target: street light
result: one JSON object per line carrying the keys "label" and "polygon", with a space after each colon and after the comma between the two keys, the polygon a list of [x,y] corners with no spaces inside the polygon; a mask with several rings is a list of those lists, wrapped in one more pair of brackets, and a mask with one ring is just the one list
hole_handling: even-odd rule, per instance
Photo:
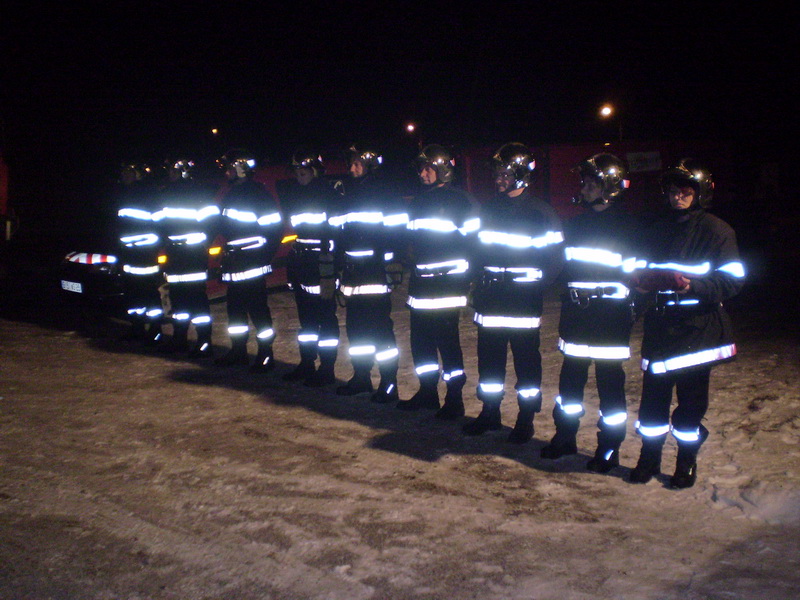
{"label": "street light", "polygon": [[413,122],[408,122],[405,127],[406,132],[414,138],[416,139],[418,147],[421,151],[422,147],[422,139],[419,134],[417,125]]}
{"label": "street light", "polygon": [[[602,119],[611,119],[617,112],[614,106],[610,104],[605,104],[600,107],[599,114]],[[622,132],[622,124],[621,119],[618,115],[616,116],[618,127],[619,142],[622,142],[623,135]]]}

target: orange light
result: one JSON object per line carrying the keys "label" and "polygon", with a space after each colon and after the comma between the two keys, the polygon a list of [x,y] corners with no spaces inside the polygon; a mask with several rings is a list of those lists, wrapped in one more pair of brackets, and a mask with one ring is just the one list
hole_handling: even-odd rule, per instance
{"label": "orange light", "polygon": [[292,242],[296,240],[298,236],[296,234],[292,234],[290,235],[284,236],[281,241],[282,244]]}
{"label": "orange light", "polygon": [[165,255],[159,255],[157,259],[158,264],[166,264],[167,262],[167,256]]}
{"label": "orange light", "polygon": [[221,252],[222,248],[218,246],[214,246],[216,247],[210,247],[208,251],[209,255],[214,256],[219,255]]}

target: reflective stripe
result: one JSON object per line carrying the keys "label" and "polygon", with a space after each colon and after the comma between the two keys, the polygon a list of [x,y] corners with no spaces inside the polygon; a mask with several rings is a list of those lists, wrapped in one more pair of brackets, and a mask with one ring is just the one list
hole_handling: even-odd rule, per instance
{"label": "reflective stripe", "polygon": [[252,279],[269,273],[273,270],[270,265],[268,265],[241,272],[231,273],[223,273],[222,277],[222,281],[231,282],[237,282]]}
{"label": "reflective stripe", "polygon": [[382,294],[388,293],[389,289],[387,285],[377,284],[369,284],[371,285],[349,286],[341,286],[342,293],[346,296],[359,295]]}
{"label": "reflective stripe", "polygon": [[154,233],[146,233],[148,234],[143,234],[124,236],[120,238],[120,241],[128,247],[134,247],[156,245],[159,241],[159,236]]}
{"label": "reflective stripe", "polygon": [[718,268],[719,271],[722,271],[730,274],[737,278],[745,278],[745,272],[744,267],[742,263],[737,261],[733,261],[735,262],[730,262]]}
{"label": "reflective stripe", "polygon": [[463,307],[467,305],[467,300],[466,296],[460,296],[444,298],[430,299],[421,299],[409,296],[407,300],[407,305],[412,309],[430,310]]}
{"label": "reflective stripe", "polygon": [[[568,282],[567,287],[582,290],[600,290],[596,297],[615,299],[623,299],[628,297],[630,293],[630,289],[622,283],[616,282]],[[605,291],[609,288],[614,289],[611,292]]]}
{"label": "reflective stripe", "polygon": [[117,263],[117,257],[113,255],[97,254],[77,252],[72,252],[65,257],[70,262],[85,264]]}
{"label": "reflective stripe", "polygon": [[234,325],[228,327],[228,333],[231,335],[238,335],[245,334],[249,332],[249,325]]}
{"label": "reflective stripe", "polygon": [[670,424],[648,426],[643,425],[637,420],[635,427],[641,436],[646,437],[656,437],[666,435],[670,430]]}
{"label": "reflective stripe", "polygon": [[482,326],[492,328],[505,328],[534,329],[539,328],[541,320],[539,317],[519,317],[491,316],[483,315],[479,313],[475,313],[473,321]]}
{"label": "reflective stripe", "polygon": [[[321,240],[317,239],[295,238],[294,240],[297,244],[302,245],[316,245],[321,244]],[[309,250],[316,251],[320,251],[320,248],[313,247]],[[304,248],[305,251],[309,249]]]}
{"label": "reflective stripe", "polygon": [[482,231],[477,234],[481,242],[488,244],[496,244],[519,248],[542,248],[551,245],[563,242],[563,234],[559,231],[550,231],[541,236],[535,237],[504,232],[490,231]]}
{"label": "reflective stripe", "polygon": [[375,354],[375,360],[378,362],[384,362],[395,358],[399,356],[399,350],[396,348],[389,348],[391,349],[384,350]]}
{"label": "reflective stripe", "polygon": [[606,425],[611,426],[617,426],[625,423],[627,419],[627,413],[624,411],[622,411],[608,415],[603,415],[602,410],[600,413],[602,422]]}
{"label": "reflective stripe", "polygon": [[149,310],[145,313],[147,317],[151,317],[151,318],[163,315],[163,310],[158,308],[154,308]]}
{"label": "reflective stripe", "polygon": [[340,227],[347,223],[383,224],[383,212],[362,211],[333,216],[329,219],[329,223],[333,226]]}
{"label": "reflective stripe", "polygon": [[200,232],[194,232],[196,233],[191,233],[179,235],[172,235],[168,236],[168,239],[173,242],[178,242],[183,243],[189,245],[194,245],[202,243],[207,240],[207,234]]}
{"label": "reflective stripe", "polygon": [[320,295],[321,293],[321,286],[317,285],[318,286],[309,286],[302,284],[300,286],[302,290],[310,294],[315,295]]}
{"label": "reflective stripe", "polygon": [[293,227],[306,224],[317,225],[322,224],[327,222],[327,212],[308,212],[306,213],[301,213],[290,216],[290,222]]}
{"label": "reflective stripe", "polygon": [[688,265],[671,262],[666,263],[650,263],[646,266],[651,269],[659,269],[677,271],[688,274],[699,275],[707,274],[711,270],[711,266],[710,262],[706,262],[696,265]]}
{"label": "reflective stripe", "polygon": [[642,359],[642,371],[649,371],[654,374],[662,374],[667,372],[722,360],[730,358],[736,355],[737,350],[735,344],[728,345],[675,357],[661,361],[656,361],[652,362],[647,359]]}
{"label": "reflective stripe", "polygon": [[567,247],[565,250],[565,257],[567,261],[571,261],[586,262],[614,268],[621,267],[624,261],[621,254],[601,248],[577,247]]}
{"label": "reflective stripe", "polygon": [[186,312],[181,312],[179,313],[175,313],[172,315],[173,319],[180,321],[189,320],[190,316],[190,314]]}
{"label": "reflective stripe", "polygon": [[376,349],[374,345],[364,345],[362,346],[350,346],[348,353],[352,356],[359,356],[370,355],[374,354]]}
{"label": "reflective stripe", "polygon": [[132,315],[141,315],[145,314],[146,308],[147,307],[138,307],[136,308],[130,308],[127,310],[127,314]]}
{"label": "reflective stripe", "polygon": [[269,214],[260,216],[257,220],[258,225],[263,226],[281,223],[281,216],[279,212],[275,212]]}
{"label": "reflective stripe", "polygon": [[692,431],[680,431],[672,427],[672,435],[678,440],[685,442],[696,442],[700,440],[700,432],[699,428]]}
{"label": "reflective stripe", "polygon": [[454,378],[464,375],[464,370],[462,369],[456,369],[449,373],[446,373],[442,376],[444,381],[448,381]]}
{"label": "reflective stripe", "polygon": [[504,273],[519,274],[519,277],[514,277],[512,280],[516,282],[532,282],[541,280],[543,275],[542,270],[537,268],[517,267],[504,267],[486,266],[484,270],[494,273]]}
{"label": "reflective stripe", "polygon": [[480,390],[485,393],[494,393],[492,394],[500,393],[504,391],[504,383],[480,383],[479,386]]}
{"label": "reflective stripe", "polygon": [[442,262],[416,265],[416,268],[421,271],[442,271],[448,267],[453,267],[445,273],[425,274],[420,274],[421,277],[430,277],[434,275],[448,275],[465,273],[469,268],[469,262],[464,259],[458,259]]}
{"label": "reflective stripe", "polygon": [[374,250],[363,250],[361,251],[346,251],[345,254],[352,257],[365,257],[374,255]]}
{"label": "reflective stripe", "polygon": [[154,213],[151,218],[155,221],[159,221],[165,219],[176,219],[201,221],[210,216],[219,215],[219,208],[215,206],[209,206],[199,209],[183,208],[165,207]]}
{"label": "reflective stripe", "polygon": [[129,218],[140,220],[144,220],[148,221],[153,219],[153,213],[145,210],[133,208],[123,208],[118,211],[118,217]]}
{"label": "reflective stripe", "polygon": [[480,229],[481,223],[480,218],[472,218],[465,221],[463,226],[458,230],[464,235],[476,232]]}
{"label": "reflective stripe", "polygon": [[339,343],[339,338],[332,338],[330,339],[323,339],[319,340],[318,345],[319,348],[333,348],[338,347]]}
{"label": "reflective stripe", "polygon": [[200,325],[204,324],[211,323],[211,317],[206,315],[207,316],[198,316],[191,319],[191,322],[196,325]]}
{"label": "reflective stripe", "polygon": [[203,281],[207,280],[207,272],[200,272],[198,273],[185,274],[177,275],[167,275],[166,278],[168,283],[173,283],[196,282]]}
{"label": "reflective stripe", "polygon": [[299,343],[314,343],[318,342],[319,336],[316,334],[298,334],[297,338]]}
{"label": "reflective stripe", "polygon": [[129,265],[123,265],[123,271],[132,275],[150,275],[158,273],[160,271],[160,267],[157,265],[146,267],[136,267]]}
{"label": "reflective stripe", "polygon": [[578,415],[583,413],[583,407],[581,403],[567,401],[566,403],[559,394],[555,399],[556,403],[564,413],[570,416]]}
{"label": "reflective stripe", "polygon": [[407,227],[411,231],[424,230],[434,231],[444,233],[451,233],[457,231],[458,229],[455,223],[450,220],[433,218],[422,218],[409,221]]}
{"label": "reflective stripe", "polygon": [[384,261],[389,262],[393,260],[394,258],[394,253],[392,252],[386,252],[384,255]]}
{"label": "reflective stripe", "polygon": [[526,399],[534,398],[540,394],[541,390],[538,388],[532,387],[534,388],[522,388],[517,390],[518,395]]}
{"label": "reflective stripe", "polygon": [[405,225],[407,224],[409,218],[407,213],[397,213],[399,214],[386,215],[383,219],[383,224],[388,227],[393,227]]}
{"label": "reflective stripe", "polygon": [[271,338],[275,335],[275,331],[271,328],[267,328],[257,333],[256,336],[259,339],[263,340]]}
{"label": "reflective stripe", "polygon": [[421,365],[415,368],[416,375],[423,375],[427,373],[436,372],[438,373],[439,369],[439,363],[433,363],[429,364]]}
{"label": "reflective stripe", "polygon": [[248,250],[258,248],[265,245],[268,241],[262,236],[253,236],[255,237],[242,238],[226,242],[228,246],[236,246],[241,250]]}
{"label": "reflective stripe", "polygon": [[613,360],[627,360],[631,355],[629,346],[614,347],[592,346],[567,342],[559,337],[558,344],[559,349],[566,355],[582,358]]}

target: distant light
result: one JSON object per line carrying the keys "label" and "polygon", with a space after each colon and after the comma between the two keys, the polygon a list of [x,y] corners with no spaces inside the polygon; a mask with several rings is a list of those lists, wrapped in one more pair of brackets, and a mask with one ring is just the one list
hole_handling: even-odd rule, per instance
{"label": "distant light", "polygon": [[603,105],[600,109],[600,115],[603,117],[608,117],[612,115],[614,111],[613,107],[611,105],[605,104],[607,105]]}
{"label": "distant light", "polygon": [[415,124],[411,123],[409,123],[408,125],[407,123],[406,129],[409,133],[413,133],[414,132],[416,128]]}
{"label": "distant light", "polygon": [[219,132],[220,131],[216,128],[212,128],[211,131],[212,135],[217,135]]}

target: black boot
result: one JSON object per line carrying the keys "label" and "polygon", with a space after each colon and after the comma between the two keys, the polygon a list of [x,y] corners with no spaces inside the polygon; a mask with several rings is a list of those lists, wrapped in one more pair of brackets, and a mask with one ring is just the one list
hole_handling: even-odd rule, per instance
{"label": "black boot", "polygon": [[189,350],[188,355],[189,359],[198,359],[210,357],[212,356],[211,332],[211,327],[210,323],[205,323],[200,325],[195,326],[197,337],[196,341]]}
{"label": "black boot", "polygon": [[273,371],[275,368],[275,362],[273,357],[272,344],[259,341],[257,354],[254,363],[249,367],[249,372],[254,373],[267,373]]}
{"label": "black boot", "polygon": [[663,445],[667,435],[659,435],[659,436],[643,438],[640,454],[636,467],[632,470],[629,476],[630,483],[647,483],[655,476],[660,474]]}
{"label": "black boot", "polygon": [[586,467],[588,471],[599,473],[606,473],[615,467],[619,465],[619,448],[625,437],[625,426],[624,422],[618,425],[609,426],[601,422],[600,425],[601,429],[597,435],[598,443],[594,457],[588,461]]}
{"label": "black boot", "polygon": [[540,454],[541,458],[554,460],[565,456],[572,455],[577,453],[577,445],[576,438],[580,423],[580,418],[583,413],[582,411],[574,414],[568,414],[562,409],[560,404],[558,403],[554,406],[553,413],[554,422],[556,426],[556,432],[549,444],[542,448]]}
{"label": "black boot", "polygon": [[247,342],[246,338],[243,339],[235,338],[231,340],[232,346],[225,354],[215,359],[215,364],[221,366],[232,366],[241,365],[246,366],[248,363],[248,355],[246,343]]}
{"label": "black boot", "polygon": [[370,370],[357,368],[354,373],[353,377],[344,385],[337,388],[336,390],[336,394],[342,396],[350,396],[365,393],[372,393],[374,389],[371,381]]}
{"label": "black boot", "polygon": [[396,406],[398,409],[406,411],[416,411],[422,409],[439,410],[440,404],[437,386],[438,384],[438,376],[436,382],[420,382],[420,388],[409,400],[398,402]]}
{"label": "black boot", "polygon": [[465,381],[465,377],[460,377],[456,380],[452,379],[447,382],[447,391],[444,400],[444,405],[439,409],[435,415],[436,418],[442,420],[456,420],[465,415],[465,409],[462,396],[462,391]]}
{"label": "black boot", "polygon": [[514,428],[507,439],[508,443],[521,444],[526,443],[532,439],[534,434],[534,419],[535,415],[541,408],[541,394],[531,398],[524,398],[518,395],[518,402],[519,410]]}
{"label": "black boot", "polygon": [[159,346],[159,352],[168,353],[176,353],[188,351],[188,324],[182,322],[179,324],[173,324],[173,335],[167,342]]}
{"label": "black boot", "polygon": [[475,436],[480,435],[488,431],[496,431],[502,429],[502,425],[500,409],[501,400],[484,400],[482,409],[477,418],[462,427],[463,433],[470,436]]}
{"label": "black boot", "polygon": [[678,450],[675,473],[670,480],[669,487],[676,489],[683,489],[692,487],[695,484],[697,475],[697,464],[696,459],[700,448],[707,438],[709,433],[707,429],[701,425],[699,433],[700,437],[697,441],[690,442],[678,441]]}
{"label": "black boot", "polygon": [[294,369],[282,375],[281,379],[284,381],[299,381],[308,379],[315,371],[314,361],[303,359]]}
{"label": "black boot", "polygon": [[305,380],[304,384],[309,387],[315,388],[327,386],[336,383],[336,379],[334,369],[334,362],[327,362],[323,360],[319,368],[310,374]]}
{"label": "black boot", "polygon": [[397,385],[396,381],[386,381],[382,379],[377,390],[371,396],[370,401],[374,403],[384,404],[391,403],[397,403],[399,399]]}
{"label": "black boot", "polygon": [[156,347],[162,338],[161,318],[157,319],[154,319],[149,322],[149,326],[145,334],[144,341],[145,346],[149,348]]}

